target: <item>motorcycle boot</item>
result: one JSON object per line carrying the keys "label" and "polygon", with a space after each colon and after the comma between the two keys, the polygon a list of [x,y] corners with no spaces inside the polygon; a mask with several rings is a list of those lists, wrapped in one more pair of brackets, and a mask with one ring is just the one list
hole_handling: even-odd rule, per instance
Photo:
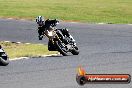
{"label": "motorcycle boot", "polygon": [[75,39],[74,40],[73,36],[71,36],[68,30],[69,29],[64,28],[66,29],[62,29],[63,36],[64,35],[66,35],[69,39],[70,37],[71,43],[73,43],[74,46],[76,46]]}
{"label": "motorcycle boot", "polygon": [[72,43],[73,43],[74,46],[76,46],[75,40],[70,34],[69,38],[70,38]]}

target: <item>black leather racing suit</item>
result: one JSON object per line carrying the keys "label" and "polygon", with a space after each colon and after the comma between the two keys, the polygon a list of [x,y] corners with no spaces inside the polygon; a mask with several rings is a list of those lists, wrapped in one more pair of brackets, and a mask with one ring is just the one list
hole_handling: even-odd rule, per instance
{"label": "black leather racing suit", "polygon": [[[47,19],[44,24],[43,26],[39,26],[38,28],[39,40],[42,40],[44,33],[44,31],[50,27],[51,26],[56,26],[57,20],[51,20]],[[64,29],[56,29],[59,30],[62,32],[63,36],[66,36],[72,39],[73,40],[74,40],[72,36],[71,36],[69,32],[66,28]],[[53,46],[52,48],[52,44],[50,40],[48,43],[48,50],[50,51],[54,51],[55,50]]]}
{"label": "black leather racing suit", "polygon": [[[56,27],[56,24],[57,20],[51,20],[47,19],[44,24],[43,26],[39,26],[38,28],[39,40],[42,40],[44,33],[45,29],[48,29],[50,26],[55,25]],[[59,30],[63,33],[62,34],[67,36],[68,38],[70,36],[69,31],[66,29],[57,29]]]}

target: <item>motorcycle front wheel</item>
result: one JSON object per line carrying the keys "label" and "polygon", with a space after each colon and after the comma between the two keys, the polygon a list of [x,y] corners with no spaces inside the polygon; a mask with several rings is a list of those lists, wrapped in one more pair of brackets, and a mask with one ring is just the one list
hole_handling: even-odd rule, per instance
{"label": "motorcycle front wheel", "polygon": [[58,42],[60,41],[55,41],[55,45],[56,45],[58,50],[60,53],[61,54],[64,56],[68,56],[67,51],[63,44],[64,43]]}
{"label": "motorcycle front wheel", "polygon": [[72,51],[71,49],[71,53],[74,55],[78,55],[79,54],[79,50],[77,46],[76,45]]}

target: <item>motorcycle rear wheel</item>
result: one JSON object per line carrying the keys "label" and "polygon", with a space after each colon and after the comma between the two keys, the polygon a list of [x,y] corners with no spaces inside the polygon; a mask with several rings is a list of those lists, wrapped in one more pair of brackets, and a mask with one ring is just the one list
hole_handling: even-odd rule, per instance
{"label": "motorcycle rear wheel", "polygon": [[7,66],[9,63],[9,58],[6,56],[0,56],[0,66]]}

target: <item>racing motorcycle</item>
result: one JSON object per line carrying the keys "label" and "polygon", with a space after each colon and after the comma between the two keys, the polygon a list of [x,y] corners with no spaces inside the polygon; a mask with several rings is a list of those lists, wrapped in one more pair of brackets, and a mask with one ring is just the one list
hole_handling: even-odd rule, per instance
{"label": "racing motorcycle", "polygon": [[4,50],[1,46],[0,44],[0,66],[5,66],[9,64],[9,58],[5,51]]}
{"label": "racing motorcycle", "polygon": [[50,27],[49,27],[44,31],[44,35],[48,37],[49,40],[48,45],[48,50],[51,51],[56,51],[60,52],[60,54],[64,55],[62,56],[67,56],[69,52],[73,54],[74,55],[78,55],[79,54],[79,50],[76,44],[75,45],[75,41],[74,43],[69,37],[63,35],[61,31],[55,27],[57,26],[55,25],[59,24],[59,21],[54,22],[56,23],[50,25]]}

